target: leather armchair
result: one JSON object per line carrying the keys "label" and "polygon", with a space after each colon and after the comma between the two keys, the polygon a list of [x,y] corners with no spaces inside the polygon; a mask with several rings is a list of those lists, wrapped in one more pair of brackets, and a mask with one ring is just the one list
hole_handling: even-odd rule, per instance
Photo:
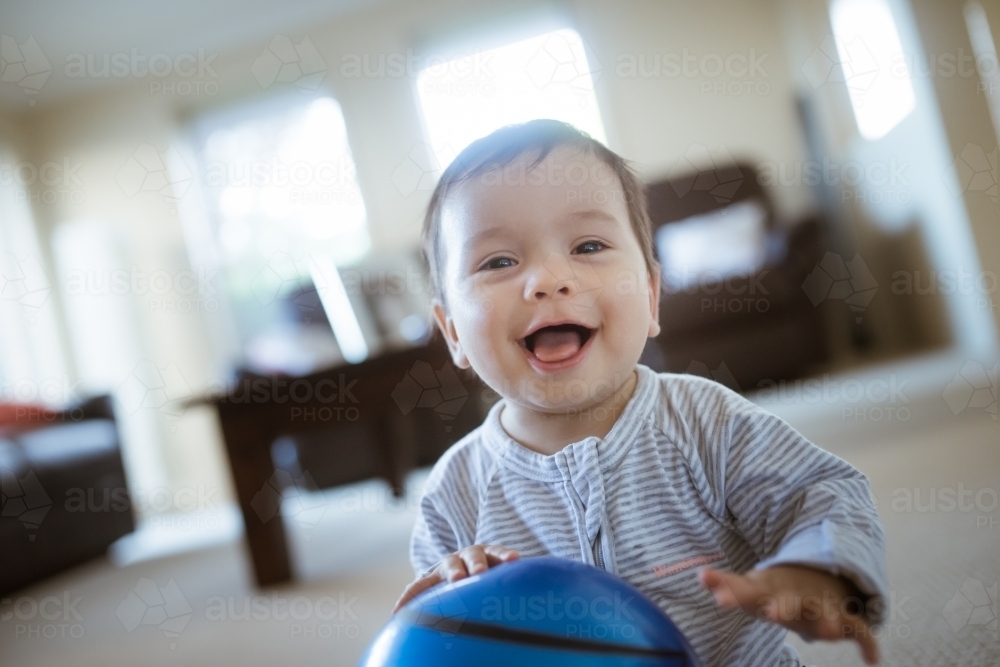
{"label": "leather armchair", "polygon": [[[804,376],[828,359],[827,335],[821,311],[812,304],[802,286],[823,255],[825,249],[823,227],[817,219],[809,219],[787,226],[778,225],[771,200],[759,183],[755,167],[741,163],[698,172],[692,172],[651,183],[646,187],[654,238],[663,226],[685,222],[742,202],[755,202],[764,212],[763,236],[764,260],[751,274],[704,281],[679,290],[661,284],[660,322],[661,334],[647,345],[642,361],[660,371],[693,373],[715,379],[741,392],[755,389],[765,383]],[[665,261],[664,274],[672,269]]]}
{"label": "leather armchair", "polygon": [[92,558],[103,555],[111,543],[135,528],[120,452],[118,434],[110,397],[103,396],[32,422],[9,425],[0,430],[0,487],[2,491],[0,520],[0,592],[5,594]]}

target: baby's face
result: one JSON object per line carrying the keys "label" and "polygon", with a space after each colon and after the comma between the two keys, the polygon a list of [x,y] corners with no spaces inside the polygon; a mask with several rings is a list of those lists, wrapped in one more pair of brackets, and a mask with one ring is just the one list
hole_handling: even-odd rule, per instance
{"label": "baby's face", "polygon": [[620,181],[611,169],[595,157],[567,148],[557,148],[525,176],[526,156],[501,172],[488,172],[457,187],[442,207],[440,240],[444,255],[441,270],[446,306],[435,305],[435,316],[459,367],[472,367],[483,381],[507,399],[525,407],[552,413],[584,409],[605,400],[628,380],[648,337],[658,335],[659,275],[649,275],[640,245],[630,223]]}

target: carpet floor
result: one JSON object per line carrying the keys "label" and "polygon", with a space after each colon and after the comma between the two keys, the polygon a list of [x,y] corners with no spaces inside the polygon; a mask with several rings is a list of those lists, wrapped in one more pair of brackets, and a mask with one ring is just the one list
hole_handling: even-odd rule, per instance
{"label": "carpet floor", "polygon": [[[406,551],[422,473],[411,477],[413,490],[403,502],[394,501],[379,483],[367,483],[285,502],[286,523],[299,580],[294,584],[259,592],[253,588],[241,539],[210,547],[117,568],[106,560],[94,561],[12,595],[0,608],[0,664],[4,667],[97,667],[190,665],[194,666],[353,665],[386,619],[398,594],[411,577]],[[887,419],[884,412],[860,415],[829,404],[813,410],[761,400],[818,444],[853,463],[870,477],[888,538],[888,558],[891,581],[890,618],[878,633],[885,665],[952,665],[994,667],[1000,664],[996,583],[1000,580],[1000,425],[984,409],[948,410],[940,389],[924,398],[906,397],[907,418]],[[842,666],[862,664],[853,643],[807,644],[790,634],[807,664]]]}

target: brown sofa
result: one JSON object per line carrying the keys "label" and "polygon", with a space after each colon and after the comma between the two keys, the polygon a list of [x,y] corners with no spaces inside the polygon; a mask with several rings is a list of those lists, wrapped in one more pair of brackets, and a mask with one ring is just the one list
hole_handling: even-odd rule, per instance
{"label": "brown sofa", "polygon": [[89,400],[65,410],[18,421],[0,428],[0,487],[3,493],[0,514],[0,591],[3,595],[89,559],[103,555],[111,543],[135,528],[120,452],[118,434],[110,397],[104,396]]}
{"label": "brown sofa", "polygon": [[812,304],[802,286],[824,253],[823,227],[817,219],[807,219],[791,225],[779,225],[770,199],[759,183],[755,167],[739,162],[703,171],[686,173],[648,184],[647,194],[654,235],[665,225],[674,224],[742,202],[756,201],[765,213],[765,263],[752,275],[705,282],[681,289],[662,288],[660,311],[661,335],[647,346],[642,361],[661,371],[692,373],[707,376],[740,391],[748,391],[767,383],[806,375],[828,359],[827,334],[821,311]]}

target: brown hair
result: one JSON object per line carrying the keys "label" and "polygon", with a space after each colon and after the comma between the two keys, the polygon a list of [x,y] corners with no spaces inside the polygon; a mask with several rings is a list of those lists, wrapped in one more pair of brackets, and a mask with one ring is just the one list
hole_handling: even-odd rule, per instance
{"label": "brown hair", "polygon": [[653,250],[651,223],[647,211],[644,187],[633,169],[624,159],[584,132],[565,122],[547,119],[540,119],[518,124],[505,126],[473,142],[460,153],[443,172],[433,192],[424,218],[422,236],[422,248],[433,296],[444,305],[444,293],[441,277],[440,216],[445,199],[456,186],[486,171],[505,167],[523,155],[533,152],[537,154],[527,167],[526,172],[541,163],[555,147],[569,146],[592,154],[613,170],[620,182],[624,193],[629,219],[642,251],[650,275],[660,267]]}

